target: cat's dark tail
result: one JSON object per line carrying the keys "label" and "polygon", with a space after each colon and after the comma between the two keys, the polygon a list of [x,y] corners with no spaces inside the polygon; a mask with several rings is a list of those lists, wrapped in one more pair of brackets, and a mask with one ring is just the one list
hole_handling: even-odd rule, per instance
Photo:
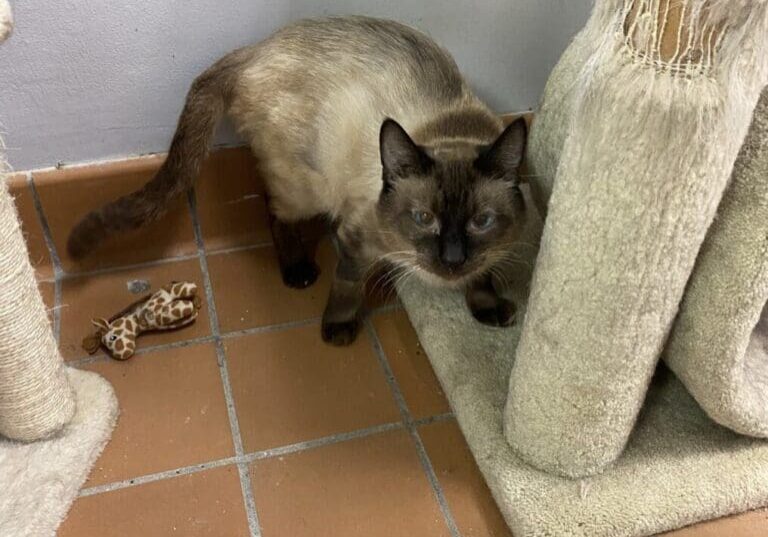
{"label": "cat's dark tail", "polygon": [[122,232],[135,229],[156,220],[165,213],[170,202],[191,188],[208,153],[210,141],[230,99],[237,76],[246,60],[247,50],[241,49],[224,57],[197,78],[189,91],[166,159],[154,177],[141,189],[118,199],[86,215],[71,231],[67,245],[70,256],[75,259],[84,257],[110,236]]}

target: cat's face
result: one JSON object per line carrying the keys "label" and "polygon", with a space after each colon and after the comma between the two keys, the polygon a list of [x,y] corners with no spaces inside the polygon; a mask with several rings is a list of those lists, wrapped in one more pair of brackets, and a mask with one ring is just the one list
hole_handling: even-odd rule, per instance
{"label": "cat's face", "polygon": [[384,185],[379,204],[379,215],[394,251],[389,257],[396,264],[413,271],[424,280],[437,285],[460,286],[485,273],[494,265],[503,265],[509,254],[509,245],[519,237],[525,222],[525,204],[519,186],[518,170],[523,156],[526,134],[525,122],[520,118],[509,126],[491,146],[481,147],[458,146],[441,150],[417,146],[397,123],[388,119],[381,128],[381,150]]}

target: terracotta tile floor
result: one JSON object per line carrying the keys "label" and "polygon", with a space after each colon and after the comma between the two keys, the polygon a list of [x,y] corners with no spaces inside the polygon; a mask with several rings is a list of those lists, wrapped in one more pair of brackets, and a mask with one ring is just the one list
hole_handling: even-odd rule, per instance
{"label": "terracotta tile floor", "polygon": [[[336,258],[328,239],[320,240],[316,255],[323,274],[314,286],[301,292],[287,289],[281,283],[267,225],[264,192],[253,172],[252,160],[242,148],[216,151],[203,169],[194,205],[180,199],[163,219],[146,229],[111,241],[92,258],[79,264],[69,259],[63,247],[70,227],[84,212],[143,183],[162,162],[155,157],[93,167],[58,170],[17,177],[11,183],[41,289],[64,355],[71,365],[99,372],[114,385],[122,409],[116,430],[59,533],[59,537],[164,536],[365,537],[497,537],[510,535],[452,415],[436,378],[406,316],[386,288],[369,297],[370,319],[354,346],[339,349],[322,344],[318,325]],[[137,298],[127,284],[136,279],[155,289],[173,279],[192,279],[208,290],[203,311],[195,325],[174,333],[144,336],[138,354],[127,362],[112,361],[100,354],[88,357],[79,345],[93,317],[107,317]],[[684,537],[727,536],[742,537],[768,534],[768,515],[761,511],[687,528],[669,535]]]}

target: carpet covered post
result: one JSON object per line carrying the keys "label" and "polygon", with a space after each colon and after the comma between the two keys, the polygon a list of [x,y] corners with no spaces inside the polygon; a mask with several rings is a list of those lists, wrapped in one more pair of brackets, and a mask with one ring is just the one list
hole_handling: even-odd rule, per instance
{"label": "carpet covered post", "polygon": [[[630,435],[698,253],[726,185],[768,72],[768,9],[764,0],[731,2],[702,0],[601,0],[576,45],[588,41],[592,50],[577,54],[566,52],[562,61],[578,63],[557,69],[562,75],[549,84],[567,84],[567,88],[548,88],[545,97],[560,96],[568,101],[571,118],[534,125],[534,137],[544,159],[557,159],[545,168],[555,174],[542,243],[533,280],[529,305],[511,377],[504,429],[510,445],[531,465],[558,474],[576,478],[601,472],[620,455]],[[547,128],[564,130],[560,134],[535,132]]]}

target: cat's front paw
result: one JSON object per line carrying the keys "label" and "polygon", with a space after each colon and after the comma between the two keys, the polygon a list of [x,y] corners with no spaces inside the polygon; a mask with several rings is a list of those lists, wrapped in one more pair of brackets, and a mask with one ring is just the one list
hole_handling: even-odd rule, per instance
{"label": "cat's front paw", "polygon": [[327,343],[337,346],[347,346],[354,342],[359,331],[360,325],[359,320],[355,320],[342,322],[331,322],[323,321],[321,329],[322,338]]}
{"label": "cat's front paw", "polygon": [[473,317],[483,324],[496,327],[506,327],[514,324],[517,316],[517,309],[514,303],[506,299],[498,297],[494,304],[485,304],[480,307],[470,307]]}
{"label": "cat's front paw", "polygon": [[303,289],[312,285],[317,279],[320,272],[318,267],[312,261],[302,261],[286,267],[282,271],[282,279],[286,286],[296,289]]}

